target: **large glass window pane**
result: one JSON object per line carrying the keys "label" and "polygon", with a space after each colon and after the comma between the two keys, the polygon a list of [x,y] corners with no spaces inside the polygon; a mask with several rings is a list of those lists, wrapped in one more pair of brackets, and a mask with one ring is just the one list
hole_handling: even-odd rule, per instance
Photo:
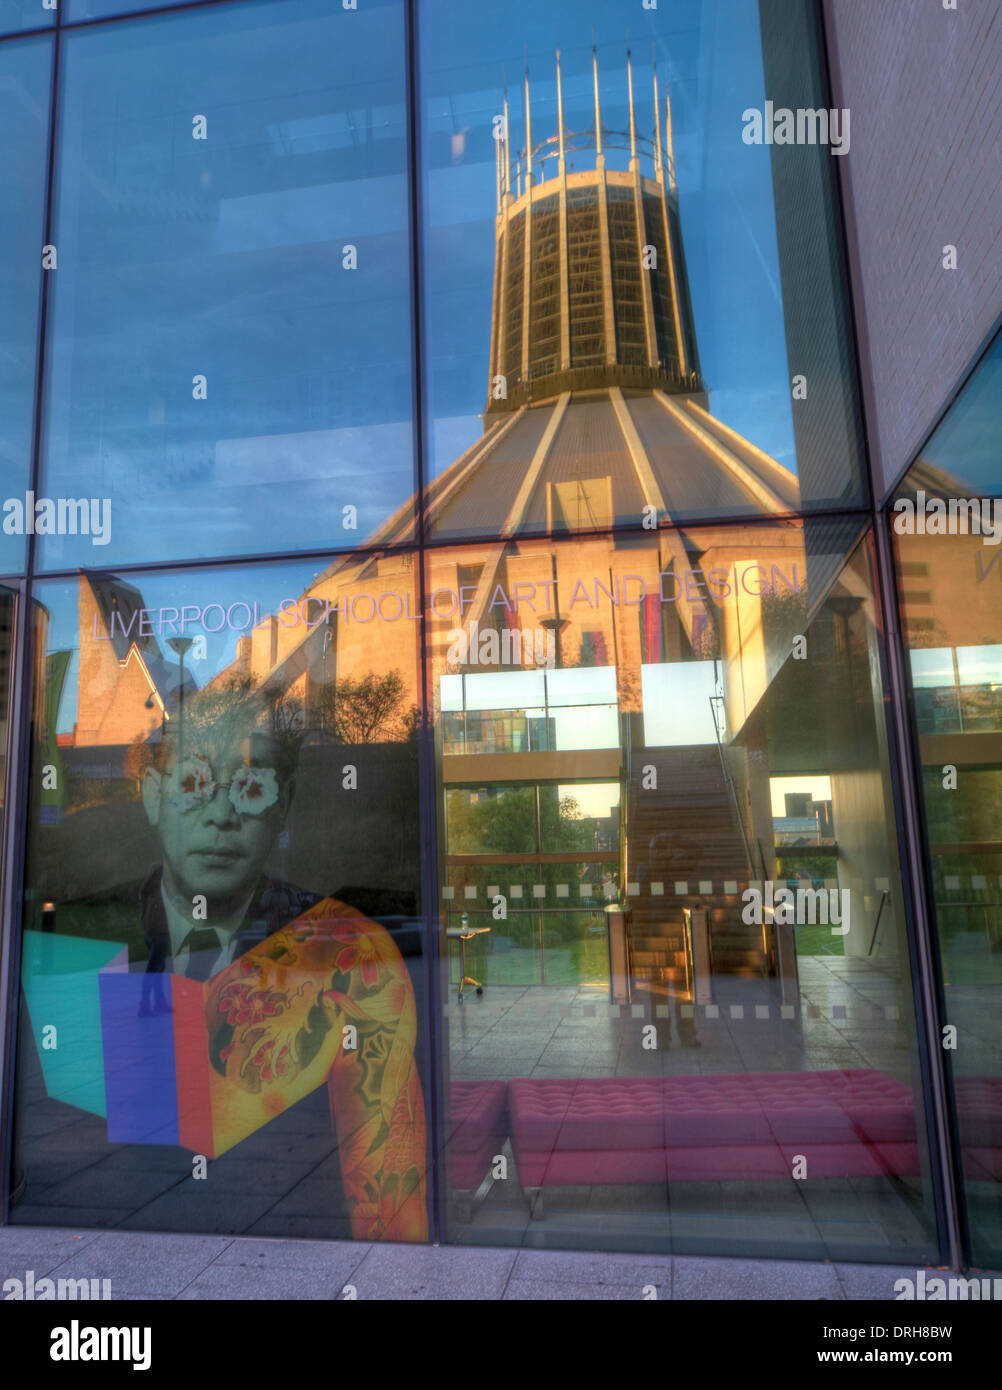
{"label": "large glass window pane", "polygon": [[[812,6],[718,0],[626,10],[594,0],[518,0],[459,23],[453,0],[424,0],[419,9],[421,142],[429,475],[439,480],[426,499],[431,533],[446,538],[599,530],[615,524],[654,524],[840,507],[863,501],[861,452],[842,284],[834,171],[850,142],[849,113],[828,114]],[[793,140],[774,139],[773,109],[793,122]]]}
{"label": "large glass window pane", "polygon": [[55,13],[54,9],[43,9],[42,0],[0,0],[0,34],[47,27],[54,23]]}
{"label": "large glass window pane", "polygon": [[85,20],[158,9],[175,2],[173,0],[63,0],[68,21],[77,22]]}
{"label": "large glass window pane", "polygon": [[998,471],[1000,337],[994,342],[901,485],[892,512],[903,634],[908,653],[930,881],[943,970],[944,1022],[952,1030],[943,1053],[952,1079],[973,1265],[994,1268],[1002,1258],[1002,1163],[999,1158],[1002,1133],[1002,776],[1002,607],[1000,603],[1002,515]]}
{"label": "large glass window pane", "polygon": [[34,415],[47,156],[52,51],[50,39],[34,39],[0,44],[0,146],[3,157],[5,195],[0,203],[0,262],[5,268],[0,287],[0,488],[5,502],[0,537],[0,572],[15,573],[24,569],[25,541],[25,497],[30,481]]}
{"label": "large glass window pane", "polygon": [[[426,556],[426,590],[437,597],[426,635],[435,702],[440,826],[439,891],[447,1112],[442,1135],[449,1238],[480,1243],[864,1261],[929,1261],[937,1251],[881,693],[869,539],[850,520],[629,532],[554,545],[538,541],[436,549]],[[547,717],[564,708],[612,712],[608,742],[469,736],[471,684],[488,681],[533,693]],[[460,714],[467,720],[467,741],[454,736]],[[536,653],[536,630],[555,638]]]}
{"label": "large glass window pane", "polygon": [[403,4],[396,0],[348,11],[321,0],[214,6],[67,33],[64,52],[55,238],[59,259],[50,333],[44,485],[50,495],[110,499],[110,536],[43,534],[40,555],[45,567],[351,546],[380,529],[383,542],[409,535],[413,494],[409,269]]}
{"label": "large glass window pane", "polygon": [[354,561],[135,574],[120,572],[41,582],[35,591],[45,661],[36,706],[15,1129],[14,1222],[323,1238],[422,1240],[427,1236],[425,1141],[425,999],[420,908],[417,746],[419,688],[413,620],[417,599],[413,558],[397,552]]}
{"label": "large glass window pane", "polygon": [[964,387],[961,396],[924,447],[904,483],[901,495],[907,495],[922,487],[930,494],[950,498],[998,497],[1002,491],[1002,476],[999,469],[998,433],[998,403],[1002,390],[1002,337],[1001,333],[993,341]]}

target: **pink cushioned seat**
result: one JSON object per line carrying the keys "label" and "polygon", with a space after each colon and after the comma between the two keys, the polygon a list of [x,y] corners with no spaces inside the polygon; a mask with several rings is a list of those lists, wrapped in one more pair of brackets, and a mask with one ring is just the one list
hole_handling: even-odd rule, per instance
{"label": "pink cushioned seat", "polygon": [[790,1177],[796,1154],[806,1155],[810,1177],[905,1175],[919,1172],[913,1097],[910,1087],[874,1070],[860,1070],[697,1076],[510,1081],[508,1091],[513,1146],[520,1179],[527,1186]]}
{"label": "pink cushioned seat", "polygon": [[453,1082],[450,1091],[449,1131],[446,1137],[446,1154],[449,1166],[449,1183],[455,1190],[475,1191],[485,1177],[493,1159],[507,1138],[506,1087],[503,1081],[476,1081],[472,1082]]}

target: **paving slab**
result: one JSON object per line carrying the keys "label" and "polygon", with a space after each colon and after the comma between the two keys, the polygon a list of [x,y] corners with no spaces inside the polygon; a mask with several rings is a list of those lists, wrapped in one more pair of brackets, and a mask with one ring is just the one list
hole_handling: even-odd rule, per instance
{"label": "paving slab", "polygon": [[843,1300],[845,1296],[834,1267],[829,1264],[783,1261],[735,1260],[676,1257],[671,1297],[676,1300]]}
{"label": "paving slab", "polygon": [[517,1257],[516,1251],[473,1248],[386,1245],[373,1247],[352,1278],[360,1299],[404,1300],[495,1300],[501,1298]]}
{"label": "paving slab", "polygon": [[241,1238],[233,1241],[213,1261],[211,1268],[236,1268],[251,1271],[270,1269],[286,1269],[324,1276],[342,1284],[362,1264],[372,1247],[363,1242],[250,1239]]}
{"label": "paving slab", "polygon": [[103,1234],[100,1230],[34,1226],[17,1224],[0,1227],[0,1255],[24,1248],[31,1250],[57,1253],[63,1251],[72,1252],[97,1239]]}
{"label": "paving slab", "polygon": [[[893,1300],[896,1279],[917,1277],[915,1266],[725,1258],[502,1247],[394,1245],[320,1239],[278,1239],[122,1230],[111,1231],[18,1225],[0,1228],[0,1274],[22,1278],[28,1269],[40,1277],[110,1278],[113,1300],[340,1300],[349,1284],[361,1300],[537,1301],[645,1299],[720,1300]],[[505,1235],[515,1247],[519,1231]],[[979,1270],[976,1277],[999,1277]],[[926,1270],[947,1277],[952,1272]]]}
{"label": "paving slab", "polygon": [[[509,1283],[502,1297],[504,1301],[622,1301],[637,1300],[643,1298],[638,1285],[569,1283],[560,1284],[544,1279],[513,1279]],[[668,1298],[668,1290],[658,1290],[657,1298]]]}
{"label": "paving slab", "polygon": [[632,1287],[636,1297],[641,1286],[652,1285],[667,1291],[671,1287],[672,1263],[671,1258],[653,1259],[633,1255],[551,1251],[523,1251],[519,1252],[512,1273],[512,1280],[548,1281],[560,1285],[580,1284],[600,1287],[613,1284]]}
{"label": "paving slab", "polygon": [[[917,1280],[919,1266],[868,1265],[838,1262],[834,1267],[847,1300],[897,1300],[894,1285],[898,1280],[909,1279],[914,1284]],[[926,1277],[958,1278],[957,1272],[925,1267]],[[979,1277],[970,1272],[967,1277]]]}
{"label": "paving slab", "polygon": [[175,1296],[177,1301],[220,1301],[239,1300],[300,1301],[329,1301],[341,1295],[342,1284],[331,1277],[311,1270],[284,1267],[254,1268],[214,1265],[202,1272]]}

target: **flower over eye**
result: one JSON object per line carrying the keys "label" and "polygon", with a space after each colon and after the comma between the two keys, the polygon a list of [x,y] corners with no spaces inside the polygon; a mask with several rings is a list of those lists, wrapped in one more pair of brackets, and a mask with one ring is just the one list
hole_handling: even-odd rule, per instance
{"label": "flower over eye", "polygon": [[214,797],[216,787],[213,771],[208,762],[197,756],[192,756],[185,759],[178,769],[177,778],[182,811],[189,811]]}
{"label": "flower over eye", "polygon": [[264,767],[245,766],[235,775],[230,788],[230,800],[237,812],[244,814],[260,814],[277,803],[279,791],[276,774],[272,768]]}

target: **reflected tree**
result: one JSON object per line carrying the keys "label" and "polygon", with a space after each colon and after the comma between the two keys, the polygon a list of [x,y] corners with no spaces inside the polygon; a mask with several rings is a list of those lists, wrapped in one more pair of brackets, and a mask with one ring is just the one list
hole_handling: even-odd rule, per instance
{"label": "reflected tree", "polygon": [[371,672],[359,678],[341,677],[311,694],[309,709],[309,723],[312,729],[322,733],[333,742],[351,745],[380,742],[405,742],[415,738],[420,717],[418,707],[405,702],[406,685],[400,671],[396,669],[382,676]]}

